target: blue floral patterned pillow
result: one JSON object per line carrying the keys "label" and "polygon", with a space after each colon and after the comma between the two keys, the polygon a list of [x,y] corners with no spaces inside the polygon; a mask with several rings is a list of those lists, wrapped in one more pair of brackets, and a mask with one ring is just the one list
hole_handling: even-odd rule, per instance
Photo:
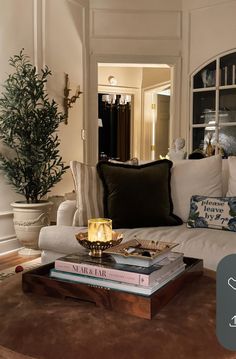
{"label": "blue floral patterned pillow", "polygon": [[211,197],[195,195],[191,199],[190,206],[190,210],[189,217],[187,223],[187,227],[192,228],[210,228],[234,231],[236,232],[236,197],[224,197],[226,198],[218,197]]}

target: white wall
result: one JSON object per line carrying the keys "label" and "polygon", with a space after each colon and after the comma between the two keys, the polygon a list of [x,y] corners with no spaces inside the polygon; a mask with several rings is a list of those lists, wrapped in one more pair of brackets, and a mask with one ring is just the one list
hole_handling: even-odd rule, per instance
{"label": "white wall", "polygon": [[164,82],[170,81],[170,76],[171,76],[170,72],[170,68],[144,68],[143,71],[142,87],[145,88],[151,87]]}
{"label": "white wall", "polygon": [[[81,137],[81,132],[84,126],[85,103],[86,85],[86,81],[83,74],[83,68],[85,59],[84,55],[85,27],[85,22],[84,7],[79,2],[62,0],[46,0],[45,17],[45,63],[51,68],[53,75],[49,84],[48,89],[50,94],[59,104],[63,103],[64,88],[65,82],[65,73],[69,74],[70,86],[71,89],[70,96],[74,94],[78,85],[83,93],[73,106],[69,111],[68,125],[62,124],[60,126],[59,137],[61,141],[60,150],[64,160],[68,165],[70,160],[76,160],[83,161],[83,141]],[[68,170],[61,181],[51,191],[52,195],[59,195],[73,190],[74,186],[70,170]],[[60,110],[64,111],[62,106]]]}
{"label": "white wall", "polygon": [[[34,42],[34,33],[33,4],[31,0],[0,0],[0,54],[1,52],[0,61],[0,83],[3,83],[11,71],[8,61],[9,57],[19,52],[23,47],[29,56],[33,56]],[[20,196],[8,185],[3,173],[0,172],[0,196],[1,200],[0,207],[0,253],[19,247],[19,243],[16,239],[13,224],[13,217],[12,210],[10,203],[20,199]],[[27,26],[25,26],[25,21],[27,18]]]}
{"label": "white wall", "polygon": [[[88,48],[88,0],[0,0],[0,83],[2,84],[10,70],[8,63],[9,57],[18,53],[23,48],[32,61],[39,69],[46,64],[51,68],[53,75],[48,84],[49,94],[61,105],[63,100],[64,78],[65,73],[69,74],[72,91],[71,96],[78,84],[85,94],[87,94],[87,73],[86,69]],[[69,112],[68,125],[61,124],[59,134],[61,141],[61,154],[67,165],[71,159],[83,160],[83,142],[81,138],[81,131],[87,115],[87,97],[82,94],[80,98]],[[0,173],[0,195],[1,199],[0,210],[0,253],[19,247],[13,228],[12,213],[10,203],[20,198],[6,183],[4,176]],[[60,183],[53,189],[51,194],[63,194],[73,189],[73,181],[69,170]]]}

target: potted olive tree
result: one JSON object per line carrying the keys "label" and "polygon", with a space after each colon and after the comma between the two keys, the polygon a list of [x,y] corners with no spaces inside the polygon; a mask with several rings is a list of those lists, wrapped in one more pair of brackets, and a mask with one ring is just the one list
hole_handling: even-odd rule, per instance
{"label": "potted olive tree", "polygon": [[47,194],[53,186],[61,180],[63,174],[68,167],[63,164],[58,148],[60,143],[58,138],[57,131],[60,123],[64,121],[64,115],[58,111],[58,106],[55,101],[49,99],[46,89],[47,78],[51,73],[47,66],[38,73],[25,54],[23,49],[19,54],[10,58],[9,63],[13,70],[3,85],[3,91],[0,95],[0,140],[7,150],[0,153],[0,169],[4,172],[9,183],[15,188],[16,192],[24,196],[25,200],[13,203],[14,223],[17,238],[23,246],[31,250],[22,251],[23,254],[33,254],[38,248],[38,238],[41,227],[49,224],[49,212],[51,203],[45,200]]}

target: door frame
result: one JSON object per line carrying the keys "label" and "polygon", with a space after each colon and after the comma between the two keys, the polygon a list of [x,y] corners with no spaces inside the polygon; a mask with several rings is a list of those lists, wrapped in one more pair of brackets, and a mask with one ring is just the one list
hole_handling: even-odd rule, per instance
{"label": "door frame", "polygon": [[[158,84],[143,88],[142,91],[142,107],[141,126],[141,132],[144,133],[145,133],[145,97],[147,93],[155,94],[157,95],[158,90],[161,91],[169,87],[171,91],[171,79],[168,81],[166,81]],[[145,136],[141,139],[141,156],[144,157],[146,152]],[[170,136],[170,129],[168,139],[169,144],[171,143]],[[170,105],[171,107],[171,102],[172,92],[170,95]],[[169,125],[170,123],[170,114],[169,116]],[[153,143],[150,145],[154,145],[154,143]],[[153,151],[151,150],[150,150],[151,152]]]}
{"label": "door frame", "polygon": [[[181,56],[165,56],[131,55],[114,55],[90,54],[90,72],[88,108],[88,116],[86,120],[85,129],[86,136],[85,137],[85,162],[89,164],[96,164],[98,157],[98,133],[97,129],[98,125],[98,66],[99,63],[136,64],[140,64],[140,68],[144,64],[168,64],[171,68],[171,87],[173,92],[171,97],[172,99],[170,106],[170,142],[174,138],[180,136],[180,101],[181,79]],[[141,150],[141,146],[139,142],[138,153],[134,153],[138,157],[140,157]],[[141,120],[137,130],[140,137],[141,135]]]}

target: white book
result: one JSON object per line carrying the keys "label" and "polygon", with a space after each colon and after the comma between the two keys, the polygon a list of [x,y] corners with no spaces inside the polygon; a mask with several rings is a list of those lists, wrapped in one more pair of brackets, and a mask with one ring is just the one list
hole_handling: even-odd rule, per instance
{"label": "white book", "polygon": [[160,281],[157,282],[151,286],[143,286],[131,284],[98,278],[96,277],[89,277],[71,273],[59,271],[55,269],[51,269],[50,274],[51,277],[72,282],[76,282],[85,284],[89,285],[113,289],[127,292],[141,294],[147,296],[149,296],[159,289],[172,280],[185,270],[185,263],[182,266],[175,270],[167,273],[162,277]]}

